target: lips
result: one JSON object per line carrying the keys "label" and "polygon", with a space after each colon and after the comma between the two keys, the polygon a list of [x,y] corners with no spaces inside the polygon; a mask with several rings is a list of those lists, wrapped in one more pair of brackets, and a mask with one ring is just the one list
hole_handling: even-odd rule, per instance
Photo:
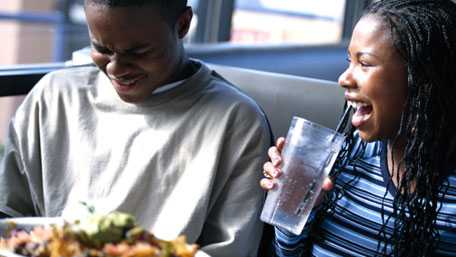
{"label": "lips", "polygon": [[349,99],[348,104],[352,106],[355,110],[354,114],[352,116],[352,124],[353,126],[358,128],[364,125],[369,119],[372,115],[373,108],[370,104],[363,102],[350,100]]}
{"label": "lips", "polygon": [[147,77],[144,75],[141,76],[137,76],[132,78],[126,79],[122,78],[122,79],[114,77],[115,76],[109,76],[113,84],[118,91],[123,92],[127,92],[132,90],[138,86],[138,82]]}

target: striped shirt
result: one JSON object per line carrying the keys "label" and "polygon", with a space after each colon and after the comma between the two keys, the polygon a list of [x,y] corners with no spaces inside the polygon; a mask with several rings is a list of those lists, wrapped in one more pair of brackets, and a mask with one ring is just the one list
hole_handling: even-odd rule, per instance
{"label": "striped shirt", "polygon": [[[386,222],[386,233],[390,237],[394,226],[394,218],[387,219],[392,212],[392,203],[397,190],[390,178],[386,163],[386,143],[378,141],[366,145],[364,152],[356,163],[356,169],[350,164],[339,174],[334,187],[339,188],[348,183],[351,186],[346,186],[345,192],[340,199],[335,200],[335,210],[333,215],[327,215],[319,228],[319,233],[311,244],[307,243],[309,236],[309,226],[314,220],[313,212],[301,235],[296,235],[279,228],[275,228],[275,239],[274,243],[276,255],[280,257],[294,257],[305,256],[309,251],[311,256],[378,256],[377,251],[378,241],[380,240],[379,231]],[[448,189],[444,199],[440,199],[439,205],[441,208],[437,217],[437,226],[440,235],[437,254],[444,256],[456,256],[456,177],[453,173],[448,180]],[[362,150],[361,140],[356,136],[354,152]],[[387,251],[391,251],[391,245],[387,245]],[[382,220],[382,210],[385,214]]]}

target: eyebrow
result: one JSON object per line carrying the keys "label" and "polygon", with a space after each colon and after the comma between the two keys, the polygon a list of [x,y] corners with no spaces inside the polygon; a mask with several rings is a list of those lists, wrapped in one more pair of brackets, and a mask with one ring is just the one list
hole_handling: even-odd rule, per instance
{"label": "eyebrow", "polygon": [[358,58],[363,55],[367,55],[372,56],[376,58],[380,58],[379,56],[370,52],[362,51],[356,53],[356,57]]}
{"label": "eyebrow", "polygon": [[99,48],[107,48],[93,41],[91,41],[91,43],[94,47]]}
{"label": "eyebrow", "polygon": [[103,46],[98,43],[94,41],[91,42],[94,47],[100,49],[106,49],[114,52],[123,53],[131,53],[140,50],[142,50],[149,47],[149,45],[145,44],[139,44],[136,46],[123,50],[118,51],[116,50],[112,50],[107,47]]}

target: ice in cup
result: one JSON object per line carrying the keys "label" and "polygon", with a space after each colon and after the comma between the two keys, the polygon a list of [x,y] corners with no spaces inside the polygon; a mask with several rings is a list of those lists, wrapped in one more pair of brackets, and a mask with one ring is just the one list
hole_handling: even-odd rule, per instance
{"label": "ice in cup", "polygon": [[277,185],[275,188],[269,191],[261,215],[261,220],[265,222],[285,229],[297,235],[301,233],[318,196],[321,190],[322,184],[324,180],[328,175],[332,168],[345,140],[345,136],[329,128],[320,125],[299,117],[294,116],[292,120],[287,136],[282,154],[283,161],[281,169],[283,173],[280,178],[275,181]]}

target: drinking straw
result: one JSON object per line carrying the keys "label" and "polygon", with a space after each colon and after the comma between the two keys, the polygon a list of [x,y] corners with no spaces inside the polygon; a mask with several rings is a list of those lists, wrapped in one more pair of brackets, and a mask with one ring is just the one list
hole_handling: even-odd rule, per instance
{"label": "drinking straw", "polygon": [[351,105],[347,105],[341,118],[340,119],[338,124],[336,128],[336,132],[341,133],[342,133],[348,118],[349,118],[351,112],[353,108]]}

